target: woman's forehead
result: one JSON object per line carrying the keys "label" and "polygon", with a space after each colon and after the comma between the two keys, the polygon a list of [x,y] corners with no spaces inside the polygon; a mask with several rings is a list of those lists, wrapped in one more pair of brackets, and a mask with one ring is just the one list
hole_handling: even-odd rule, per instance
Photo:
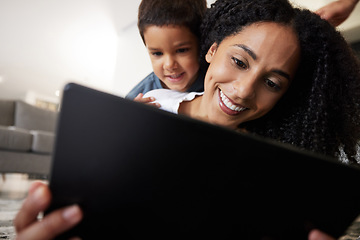
{"label": "woman's forehead", "polygon": [[221,44],[224,48],[231,49],[235,51],[243,51],[253,59],[259,62],[264,62],[269,65],[279,68],[289,68],[288,71],[293,71],[295,66],[297,65],[300,58],[300,45],[296,34],[291,26],[270,22],[263,22],[261,23],[255,23],[243,28],[242,31],[223,40]]}
{"label": "woman's forehead", "polygon": [[254,49],[264,43],[271,44],[274,46],[281,46],[285,43],[286,46],[291,45],[294,47],[299,46],[298,39],[296,34],[291,26],[281,24],[272,22],[260,22],[258,23],[254,23],[250,25],[245,27],[239,32],[224,39],[224,40],[248,42],[246,43]]}

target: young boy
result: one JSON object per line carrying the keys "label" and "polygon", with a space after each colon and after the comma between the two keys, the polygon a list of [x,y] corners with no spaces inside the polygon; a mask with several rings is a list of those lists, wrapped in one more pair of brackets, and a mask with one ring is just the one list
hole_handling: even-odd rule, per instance
{"label": "young boy", "polygon": [[150,74],[131,90],[126,97],[127,99],[141,98],[143,94],[151,90],[165,88],[185,92],[201,92],[204,90],[203,83],[205,72],[200,69],[199,58],[199,53],[200,25],[207,8],[206,0],[143,0],[139,6],[138,21],[138,26],[140,34],[148,51],[154,72]]}

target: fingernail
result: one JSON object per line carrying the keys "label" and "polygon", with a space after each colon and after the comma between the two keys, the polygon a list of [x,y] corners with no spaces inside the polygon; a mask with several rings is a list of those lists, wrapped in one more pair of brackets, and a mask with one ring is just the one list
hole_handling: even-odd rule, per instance
{"label": "fingernail", "polygon": [[74,223],[78,222],[81,218],[82,216],[81,211],[78,205],[72,205],[74,206],[67,207],[63,212],[63,217],[66,221],[70,221],[70,222]]}
{"label": "fingernail", "polygon": [[32,183],[31,183],[29,187],[28,193],[31,194],[33,194],[35,190],[39,188],[41,184],[39,184],[41,183],[37,181]]}
{"label": "fingernail", "polygon": [[44,194],[45,188],[42,186],[38,186],[35,190],[33,194],[33,196],[34,200],[39,201],[40,201],[44,198]]}

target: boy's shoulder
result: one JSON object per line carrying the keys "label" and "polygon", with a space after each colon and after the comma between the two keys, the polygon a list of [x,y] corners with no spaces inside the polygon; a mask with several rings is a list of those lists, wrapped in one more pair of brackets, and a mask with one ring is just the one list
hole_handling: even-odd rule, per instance
{"label": "boy's shoulder", "polygon": [[163,87],[162,86],[159,78],[152,72],[134,87],[126,96],[127,99],[134,99],[139,93],[143,93],[144,94],[154,89],[158,89]]}

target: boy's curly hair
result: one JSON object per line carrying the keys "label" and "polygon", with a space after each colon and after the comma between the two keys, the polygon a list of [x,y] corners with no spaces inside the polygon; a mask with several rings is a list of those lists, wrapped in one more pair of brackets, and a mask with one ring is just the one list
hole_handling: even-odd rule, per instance
{"label": "boy's curly hair", "polygon": [[138,15],[138,28],[141,36],[144,42],[144,33],[147,27],[152,25],[161,27],[169,25],[182,26],[188,27],[193,34],[199,39],[200,37],[200,27],[201,23],[206,11],[207,7],[206,0],[142,0],[139,6]]}
{"label": "boy's curly hair", "polygon": [[301,60],[295,78],[287,92],[272,110],[262,118],[241,124],[239,127],[260,135],[276,139],[282,142],[293,144],[299,147],[338,158],[341,151],[345,152],[347,160],[351,163],[356,163],[357,148],[360,137],[360,68],[359,62],[349,46],[340,33],[335,30],[330,24],[315,14],[307,10],[294,8],[285,0],[218,0],[208,11],[203,21],[202,30],[201,59],[203,66],[207,64],[204,59],[209,48],[215,42],[219,44],[227,37],[238,33],[245,27],[257,22],[274,22],[292,27],[297,35],[301,49]]}

